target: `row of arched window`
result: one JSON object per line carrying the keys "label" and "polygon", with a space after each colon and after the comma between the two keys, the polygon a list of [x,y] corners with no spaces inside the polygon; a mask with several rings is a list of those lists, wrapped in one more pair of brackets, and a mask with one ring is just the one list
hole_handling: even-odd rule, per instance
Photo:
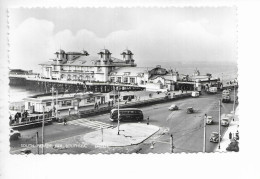
{"label": "row of arched window", "polygon": [[92,80],[93,79],[93,75],[73,75],[67,74],[69,75],[63,74],[61,75],[61,79],[66,80],[73,80],[77,81],[88,80]]}

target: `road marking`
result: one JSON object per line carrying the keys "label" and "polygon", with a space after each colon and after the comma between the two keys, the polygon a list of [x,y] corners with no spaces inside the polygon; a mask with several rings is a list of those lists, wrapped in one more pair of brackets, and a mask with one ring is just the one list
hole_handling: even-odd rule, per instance
{"label": "road marking", "polygon": [[102,127],[103,128],[109,128],[114,126],[103,122],[98,121],[94,121],[90,119],[84,118],[82,119],[80,119],[67,122],[67,124],[72,125],[77,125],[86,127],[98,130],[99,129]]}

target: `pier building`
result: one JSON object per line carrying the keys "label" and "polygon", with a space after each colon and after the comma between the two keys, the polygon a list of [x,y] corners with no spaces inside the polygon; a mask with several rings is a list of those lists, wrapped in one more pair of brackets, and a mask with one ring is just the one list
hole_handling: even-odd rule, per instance
{"label": "pier building", "polygon": [[[88,52],[84,50],[81,52],[66,52],[61,49],[54,53],[55,57],[44,63],[41,63],[42,70],[41,74],[34,74],[32,75],[26,74],[22,71],[13,70],[9,75],[10,81],[10,85],[23,85],[30,89],[38,89],[43,92],[47,93],[50,92],[52,87],[62,92],[66,91],[71,93],[78,92],[95,92],[108,93],[114,90],[115,88],[124,91],[146,90],[151,91],[163,91],[186,90],[193,90],[196,88],[201,88],[202,85],[219,85],[220,78],[214,78],[209,74],[201,75],[197,69],[193,75],[183,75],[170,69],[162,68],[159,64],[155,67],[138,67],[133,57],[134,54],[128,48],[121,53],[122,58],[120,59],[113,57],[111,52],[107,49],[103,49],[98,52],[96,56],[91,56]],[[21,73],[23,74],[17,74],[17,72]]]}
{"label": "pier building", "polygon": [[133,58],[133,54],[130,50],[126,50],[122,52],[123,59],[120,59],[112,57],[112,53],[106,49],[102,49],[98,54],[98,56],[90,56],[87,51],[79,52],[65,52],[64,50],[60,50],[57,52],[55,52],[55,58],[49,60],[48,62],[40,64],[42,68],[42,78],[49,79],[53,79],[65,81],[75,81],[98,82],[107,82],[108,80],[109,73],[115,69],[122,67],[135,67],[136,65]]}

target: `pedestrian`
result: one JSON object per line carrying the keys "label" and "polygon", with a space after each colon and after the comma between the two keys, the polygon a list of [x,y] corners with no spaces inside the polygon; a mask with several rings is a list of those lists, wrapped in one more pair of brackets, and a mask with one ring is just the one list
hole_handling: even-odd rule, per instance
{"label": "pedestrian", "polygon": [[18,111],[15,115],[15,122],[17,123],[19,118],[18,115]]}
{"label": "pedestrian", "polygon": [[70,117],[70,113],[71,109],[69,107],[69,115]]}
{"label": "pedestrian", "polygon": [[27,118],[28,114],[28,113],[27,109],[24,113],[25,118]]}
{"label": "pedestrian", "polygon": [[112,101],[112,107],[114,105],[114,101]]}
{"label": "pedestrian", "polygon": [[149,125],[149,115],[147,118],[147,125]]}
{"label": "pedestrian", "polygon": [[182,88],[181,93],[183,93],[183,89]]}
{"label": "pedestrian", "polygon": [[108,101],[108,105],[110,108],[110,101]]}
{"label": "pedestrian", "polygon": [[67,120],[68,119],[64,118],[64,125],[67,125]]}
{"label": "pedestrian", "polygon": [[9,121],[9,125],[13,124],[12,123],[12,116],[10,114]]}
{"label": "pedestrian", "polygon": [[230,141],[232,138],[232,133],[230,131],[229,136]]}

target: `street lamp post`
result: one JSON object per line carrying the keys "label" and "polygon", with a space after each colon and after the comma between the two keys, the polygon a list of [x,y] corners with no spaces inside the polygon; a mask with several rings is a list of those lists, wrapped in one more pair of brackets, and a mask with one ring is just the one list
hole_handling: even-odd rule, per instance
{"label": "street lamp post", "polygon": [[54,109],[53,111],[54,107],[54,90],[53,85],[51,89],[52,91],[52,116],[54,116]]}
{"label": "street lamp post", "polygon": [[58,118],[58,90],[56,90],[56,121]]}
{"label": "street lamp post", "polygon": [[45,119],[45,115],[44,110],[45,112],[45,108],[46,107],[42,106],[43,110],[43,114],[42,125],[42,154],[44,154],[44,125]]}
{"label": "street lamp post", "polygon": [[235,116],[235,109],[236,95],[236,89],[234,84],[234,96],[233,109],[233,120]]}
{"label": "street lamp post", "polygon": [[37,154],[39,154],[39,150],[38,139],[38,132],[36,132],[36,142]]}
{"label": "street lamp post", "polygon": [[171,133],[171,153],[173,153],[174,146],[173,143],[173,135]]}
{"label": "street lamp post", "polygon": [[115,86],[113,86],[113,95],[114,93],[113,97],[114,101],[113,104],[115,104],[115,94],[116,96],[115,91]]}
{"label": "street lamp post", "polygon": [[207,152],[206,151],[206,116],[205,114],[203,122],[204,134],[203,147],[203,153]]}
{"label": "street lamp post", "polygon": [[119,130],[120,123],[120,119],[119,106],[119,87],[118,90],[118,136],[119,134],[120,128]]}
{"label": "street lamp post", "polygon": [[220,146],[221,134],[221,100],[219,100],[219,134],[218,147],[220,150]]}

